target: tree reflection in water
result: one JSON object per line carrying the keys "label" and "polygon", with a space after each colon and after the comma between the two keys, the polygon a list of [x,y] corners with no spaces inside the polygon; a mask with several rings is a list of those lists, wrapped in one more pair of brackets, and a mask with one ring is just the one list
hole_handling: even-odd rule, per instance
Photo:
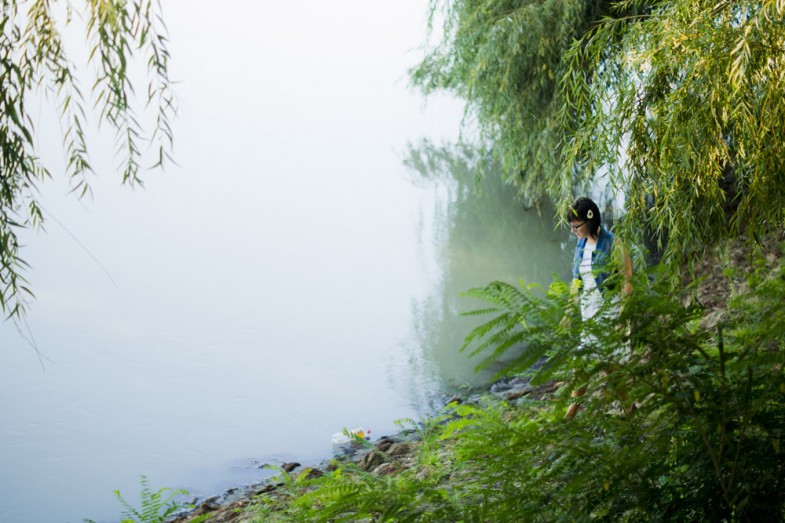
{"label": "tree reflection in water", "polygon": [[412,397],[415,404],[439,408],[439,394],[460,388],[465,385],[477,386],[490,381],[495,373],[494,368],[475,374],[474,368],[481,358],[470,358],[459,351],[465,337],[481,320],[462,316],[462,312],[477,308],[478,303],[460,295],[467,290],[497,280],[516,284],[521,280],[547,287],[556,273],[560,278],[568,278],[572,245],[568,232],[557,228],[552,205],[544,199],[537,208],[527,209],[517,200],[514,187],[505,183],[493,162],[466,146],[437,145],[424,141],[414,146],[410,146],[404,161],[412,173],[413,183],[433,191],[434,210],[423,209],[424,214],[433,214],[433,229],[420,238],[425,264],[436,264],[439,274],[425,296],[412,302],[413,333],[405,343],[408,369],[404,374],[408,383],[400,383]]}

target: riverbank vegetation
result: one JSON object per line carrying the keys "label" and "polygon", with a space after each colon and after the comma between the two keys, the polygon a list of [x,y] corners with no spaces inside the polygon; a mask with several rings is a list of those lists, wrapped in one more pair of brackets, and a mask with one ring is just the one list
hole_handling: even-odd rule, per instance
{"label": "riverbank vegetation", "polygon": [[[360,461],[336,461],[323,472],[307,469],[297,474],[283,473],[241,509],[223,512],[220,521],[320,521],[435,521],[778,521],[785,510],[783,453],[785,384],[781,357],[785,335],[785,269],[780,238],[765,245],[763,255],[748,265],[741,249],[734,249],[734,265],[705,267],[699,281],[683,286],[645,272],[636,275],[636,290],[619,317],[621,329],[591,323],[588,328],[602,341],[589,348],[578,343],[581,328],[560,320],[570,300],[568,288],[556,281],[546,292],[494,283],[472,292],[492,305],[482,312],[491,319],[475,331],[471,346],[488,342],[497,349],[520,337],[529,341],[523,352],[508,344],[515,356],[504,373],[527,377],[528,386],[501,399],[487,393],[451,402],[438,417],[403,423],[417,436],[397,445],[373,444]],[[563,419],[568,406],[576,401],[581,407],[574,419]],[[579,387],[586,393],[574,399],[569,392]],[[545,356],[545,365],[530,365]]]}
{"label": "riverbank vegetation", "polygon": [[[651,242],[662,255],[660,264],[635,272],[634,291],[624,302],[616,325],[563,320],[572,311],[568,284],[557,281],[545,291],[495,282],[469,293],[489,304],[475,313],[491,318],[470,335],[466,348],[485,355],[487,364],[506,357],[505,375],[525,375],[531,384],[552,384],[555,392],[535,399],[452,405],[439,417],[424,422],[416,461],[374,474],[346,465],[317,479],[287,478],[283,492],[257,499],[259,521],[661,521],[778,521],[785,513],[783,441],[785,306],[785,267],[781,260],[782,229],[785,224],[785,168],[783,164],[785,3],[778,1],[625,0],[621,1],[432,0],[432,21],[444,24],[443,37],[411,75],[424,90],[449,90],[468,101],[465,136],[501,165],[506,178],[528,203],[550,197],[563,210],[582,192],[602,186],[608,201],[617,201],[615,228],[631,244]],[[577,416],[567,421],[563,415],[571,402],[581,405]],[[579,344],[581,328],[599,343]]]}

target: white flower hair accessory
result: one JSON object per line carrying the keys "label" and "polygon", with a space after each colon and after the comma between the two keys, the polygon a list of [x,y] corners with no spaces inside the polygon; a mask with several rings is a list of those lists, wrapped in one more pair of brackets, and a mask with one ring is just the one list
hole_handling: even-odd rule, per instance
{"label": "white flower hair accessory", "polygon": [[590,208],[587,213],[587,219],[591,220],[593,217],[593,212]]}

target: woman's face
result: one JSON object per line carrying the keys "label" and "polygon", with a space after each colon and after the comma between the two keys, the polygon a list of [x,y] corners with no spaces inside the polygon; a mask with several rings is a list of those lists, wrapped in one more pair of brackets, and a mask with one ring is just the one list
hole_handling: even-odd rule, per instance
{"label": "woman's face", "polygon": [[584,238],[589,236],[588,227],[588,221],[581,221],[575,220],[577,221],[570,221],[570,226],[573,233],[580,239]]}

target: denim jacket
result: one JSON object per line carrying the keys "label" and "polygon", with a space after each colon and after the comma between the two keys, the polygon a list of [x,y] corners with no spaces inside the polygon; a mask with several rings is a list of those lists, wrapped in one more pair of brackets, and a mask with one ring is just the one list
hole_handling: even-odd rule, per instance
{"label": "denim jacket", "polygon": [[[597,240],[597,244],[592,254],[592,267],[594,271],[595,279],[598,289],[603,290],[602,284],[610,274],[608,271],[604,271],[601,269],[609,263],[615,235],[600,225],[600,231]],[[574,254],[573,267],[573,279],[581,282],[579,267],[582,260],[587,239],[585,237],[578,240]]]}

